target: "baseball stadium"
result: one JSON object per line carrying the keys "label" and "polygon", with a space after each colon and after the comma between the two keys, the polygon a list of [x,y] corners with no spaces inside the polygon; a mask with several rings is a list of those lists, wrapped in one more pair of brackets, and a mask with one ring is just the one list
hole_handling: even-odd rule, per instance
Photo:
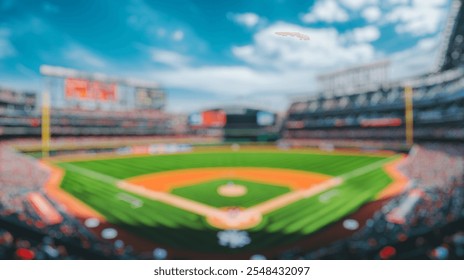
{"label": "baseball stadium", "polygon": [[[277,93],[269,89],[269,96],[240,95],[235,99],[199,95],[192,99],[179,87],[190,82],[200,90],[213,88],[224,70],[232,76],[219,83],[224,92],[250,91],[223,67],[209,73],[211,84],[200,86],[188,68],[201,73],[207,66],[194,67],[195,62],[161,49],[161,42],[152,50],[151,57],[173,69],[156,68],[153,77],[133,74],[131,66],[121,67],[125,72],[105,71],[104,63],[80,47],[67,53],[67,63],[49,55],[43,55],[32,70],[19,61],[16,68],[32,86],[26,89],[9,83],[8,63],[18,60],[21,39],[12,35],[13,20],[6,17],[5,24],[0,23],[0,72],[6,76],[0,80],[0,259],[43,260],[78,259],[180,260],[191,259],[420,259],[464,259],[464,1],[452,0],[437,4],[403,4],[422,11],[438,5],[443,14],[436,37],[441,39],[432,69],[421,73],[393,73],[398,62],[395,54],[347,63],[342,56],[333,55],[335,62],[332,67],[316,66],[313,78],[318,90],[302,86],[295,92],[284,74],[264,79]],[[351,1],[345,0],[335,10],[336,1],[316,0],[302,11],[301,21],[312,27],[298,29],[294,24],[275,23],[294,29],[274,30],[271,15],[264,19],[236,13],[232,4],[220,18],[256,31],[255,41],[273,36],[269,48],[278,51],[278,44],[316,44],[324,21],[334,26],[357,13]],[[46,14],[50,19],[25,32],[32,38],[50,26],[54,18],[62,20],[67,36],[79,36],[71,22],[85,16],[91,21],[100,14],[105,1],[86,8],[82,2],[68,8],[49,0],[39,7],[0,5],[0,14],[29,12]],[[141,19],[147,11],[167,13],[168,8],[155,1],[135,1],[127,10],[134,14],[137,5],[143,8],[140,17],[128,16],[127,22],[140,29],[151,24]],[[374,10],[385,8],[379,4],[364,8],[365,21],[383,24]],[[264,55],[247,47],[232,52],[241,56],[253,55],[250,63],[261,63]],[[180,44],[194,35],[176,30],[169,39]],[[118,20],[114,27],[104,32],[127,39]],[[127,47],[112,46],[107,52],[122,56]],[[107,21],[122,17],[122,12],[107,15]],[[332,8],[330,15],[316,12],[322,7]],[[153,32],[167,40],[168,34],[157,29]],[[358,35],[354,31],[342,39],[351,40]],[[141,43],[134,48],[142,52],[148,47]],[[287,91],[279,89],[278,82],[290,86]],[[177,110],[181,99],[188,109]],[[200,5],[191,3],[192,11],[201,10]],[[250,79],[262,79],[252,73],[246,72]],[[70,9],[74,18],[63,20]],[[87,59],[88,67],[78,61]],[[72,62],[73,52],[79,58]]]}

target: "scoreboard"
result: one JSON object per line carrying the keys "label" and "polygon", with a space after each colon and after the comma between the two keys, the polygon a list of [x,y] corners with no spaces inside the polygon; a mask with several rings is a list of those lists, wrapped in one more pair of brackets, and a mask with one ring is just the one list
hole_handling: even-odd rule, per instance
{"label": "scoreboard", "polygon": [[238,127],[266,127],[275,125],[276,121],[276,114],[268,111],[262,111],[253,109],[239,108],[241,109],[234,108],[232,109],[215,109],[198,112],[191,114],[188,119],[190,126],[196,128],[212,128],[237,126]]}
{"label": "scoreboard", "polygon": [[135,104],[137,108],[146,109],[162,109],[166,103],[165,98],[165,93],[158,89],[140,88],[136,88],[136,91]]}
{"label": "scoreboard", "polygon": [[50,95],[51,107],[65,109],[72,108],[87,109],[91,110],[96,109],[111,111],[155,110],[160,110],[164,109],[166,102],[166,93],[160,88],[158,84],[150,81],[143,81],[126,78],[109,77],[103,74],[97,73],[89,73],[83,72],[73,69],[54,66],[43,65],[39,68],[41,73],[45,78],[45,86]]}
{"label": "scoreboard", "polygon": [[116,101],[116,91],[117,87],[115,83],[108,83],[96,81],[91,81],[83,79],[67,78],[65,81],[65,96],[67,99],[86,100],[111,101]]}
{"label": "scoreboard", "polygon": [[277,135],[277,130],[276,126],[277,120],[277,115],[274,113],[269,111],[253,109],[241,107],[228,107],[220,109],[215,109],[198,112],[189,115],[188,122],[190,127],[195,130],[214,129],[222,129],[225,140],[262,141],[271,141],[276,139]]}
{"label": "scoreboard", "polygon": [[194,113],[189,116],[189,125],[195,128],[220,128],[224,127],[227,121],[227,117],[225,112],[223,110],[217,109],[215,110],[211,110],[200,112]]}

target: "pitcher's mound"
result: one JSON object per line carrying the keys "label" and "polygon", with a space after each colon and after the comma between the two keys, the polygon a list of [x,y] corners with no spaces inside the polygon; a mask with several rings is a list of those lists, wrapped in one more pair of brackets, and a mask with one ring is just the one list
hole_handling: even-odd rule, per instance
{"label": "pitcher's mound", "polygon": [[227,197],[237,197],[245,195],[247,193],[247,189],[246,187],[242,185],[238,185],[232,182],[230,182],[226,184],[219,187],[218,190],[217,190],[220,195]]}

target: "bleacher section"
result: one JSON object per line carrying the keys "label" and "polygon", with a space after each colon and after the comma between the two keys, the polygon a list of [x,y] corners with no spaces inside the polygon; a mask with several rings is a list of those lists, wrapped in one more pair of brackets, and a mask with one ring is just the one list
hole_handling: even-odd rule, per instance
{"label": "bleacher section", "polygon": [[[142,135],[168,135],[172,129],[171,119],[169,115],[160,110],[142,110],[120,111],[90,110],[68,108],[64,109],[52,108],[51,113],[51,132],[53,136],[90,136],[99,135],[103,136]],[[23,137],[39,137],[41,132],[41,112],[37,94],[33,92],[24,92],[2,89],[0,89],[0,138]]]}
{"label": "bleacher section", "polygon": [[[405,137],[405,113],[404,88],[403,83],[392,84],[388,87],[380,88],[376,91],[366,92],[346,96],[324,97],[323,93],[319,97],[293,103],[288,112],[288,116],[283,128],[285,138],[304,139],[350,139],[403,141]],[[414,113],[415,141],[462,141],[464,137],[464,128],[461,124],[464,120],[464,75],[462,69],[454,69],[441,73],[420,77],[407,82],[413,87],[414,95]]]}
{"label": "bleacher section", "polygon": [[90,231],[77,219],[66,212],[62,207],[51,200],[47,193],[43,190],[43,186],[49,175],[48,171],[44,169],[37,160],[16,152],[2,143],[0,147],[0,259],[106,259],[122,259],[133,258],[131,247],[118,245],[100,238]]}

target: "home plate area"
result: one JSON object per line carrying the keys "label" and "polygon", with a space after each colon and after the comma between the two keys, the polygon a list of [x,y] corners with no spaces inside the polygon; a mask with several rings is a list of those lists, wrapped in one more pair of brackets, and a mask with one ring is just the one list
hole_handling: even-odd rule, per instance
{"label": "home plate area", "polygon": [[207,222],[211,225],[217,228],[224,229],[248,229],[258,225],[262,220],[262,214],[257,211],[246,209],[242,209],[239,207],[228,207],[219,212],[213,214],[207,217]]}

